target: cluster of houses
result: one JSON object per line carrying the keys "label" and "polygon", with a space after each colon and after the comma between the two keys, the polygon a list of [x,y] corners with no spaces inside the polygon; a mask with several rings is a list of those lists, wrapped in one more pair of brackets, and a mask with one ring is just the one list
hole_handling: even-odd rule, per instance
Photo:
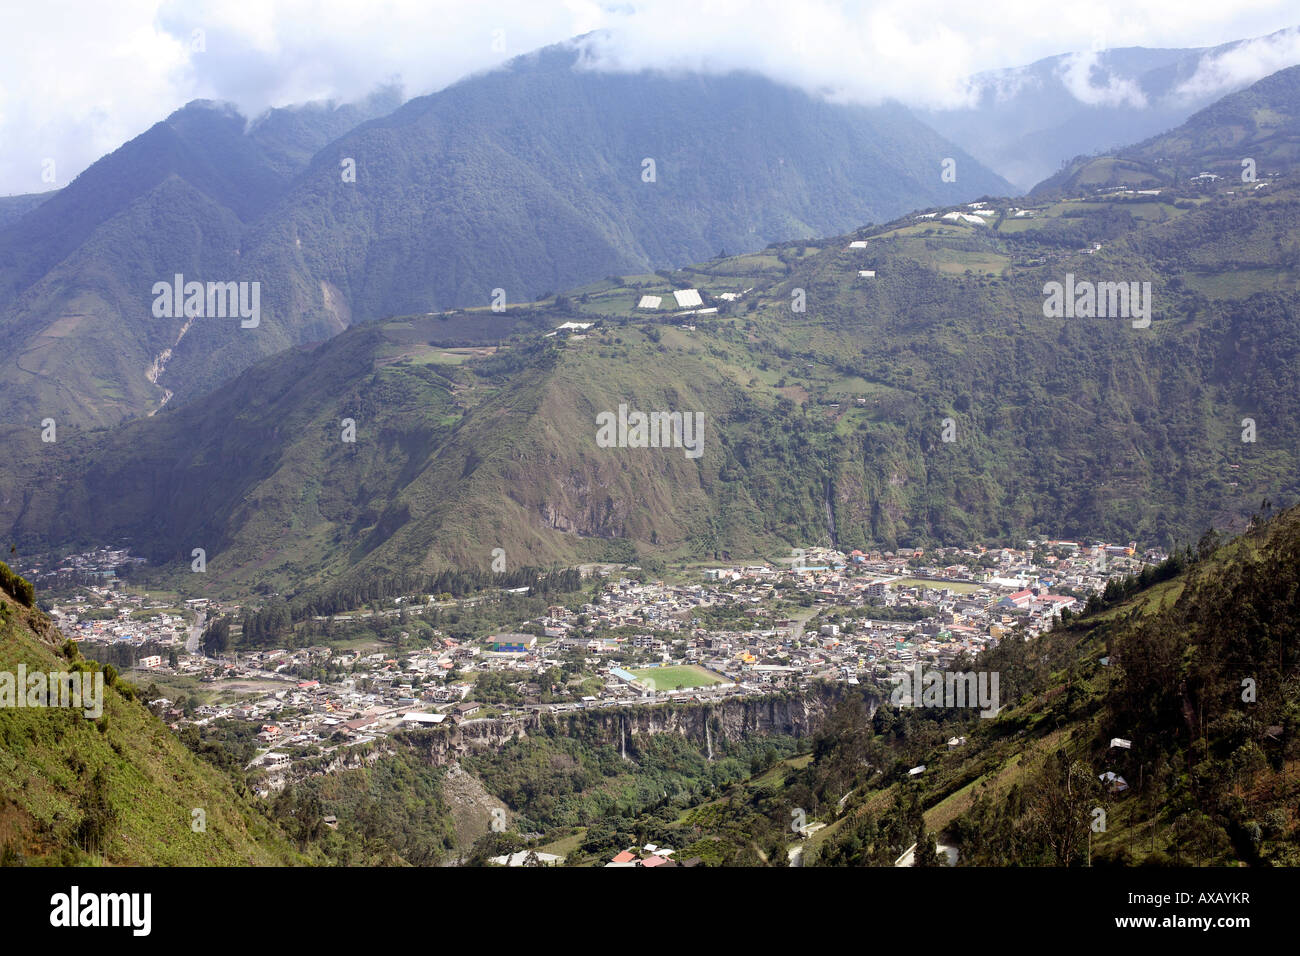
{"label": "cluster of houses", "polygon": [[[431,641],[412,650],[268,649],[207,659],[192,648],[168,668],[158,653],[142,656],[139,665],[189,675],[211,686],[217,700],[184,713],[165,697],[150,703],[177,727],[186,721],[201,725],[226,718],[258,724],[259,751],[252,764],[272,769],[408,728],[582,708],[644,705],[678,697],[705,700],[799,688],[814,680],[883,684],[919,663],[941,666],[1016,634],[1029,640],[1109,579],[1165,558],[1161,552],[1137,553],[1136,545],[1032,540],[1022,549],[944,548],[929,552],[798,549],[784,562],[724,565],[686,573],[675,582],[610,574],[591,600],[573,606],[551,605],[542,616],[480,639],[455,639],[435,630]],[[71,638],[159,641],[183,652],[188,624],[172,613],[141,619],[132,613],[150,605],[148,599],[104,584],[57,606],[55,619]],[[709,676],[699,687],[655,687],[643,669],[661,665],[692,668]],[[503,675],[511,696],[476,698],[475,688],[484,674]],[[82,619],[89,607],[113,606],[114,616]],[[197,602],[193,610],[215,613],[233,610]],[[561,687],[554,682],[557,667],[569,677]]]}
{"label": "cluster of houses", "polygon": [[144,563],[144,558],[132,556],[126,548],[101,547],[90,551],[62,556],[38,556],[25,561],[16,569],[40,589],[52,589],[74,585],[109,583],[117,579],[119,570],[130,565]]}
{"label": "cluster of houses", "polygon": [[112,582],[85,587],[72,598],[56,602],[50,615],[65,637],[78,642],[131,645],[138,648],[137,666],[146,668],[159,666],[162,659],[157,650],[173,645],[184,645],[196,615],[208,602],[201,600],[186,602],[184,609],[162,600],[152,599],[141,593],[125,591]]}
{"label": "cluster of houses", "polygon": [[657,846],[651,843],[639,848],[632,847],[617,854],[604,865],[608,868],[631,867],[653,868],[682,866],[687,867],[699,866],[701,862],[700,858],[694,857],[679,861],[674,858],[675,851],[670,848]]}

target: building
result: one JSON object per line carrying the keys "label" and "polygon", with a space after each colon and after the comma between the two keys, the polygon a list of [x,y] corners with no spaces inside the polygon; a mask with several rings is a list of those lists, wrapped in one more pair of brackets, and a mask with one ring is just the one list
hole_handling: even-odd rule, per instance
{"label": "building", "polygon": [[442,723],[447,719],[447,715],[438,713],[411,712],[403,715],[402,720],[404,723],[408,723],[425,726],[433,726]]}

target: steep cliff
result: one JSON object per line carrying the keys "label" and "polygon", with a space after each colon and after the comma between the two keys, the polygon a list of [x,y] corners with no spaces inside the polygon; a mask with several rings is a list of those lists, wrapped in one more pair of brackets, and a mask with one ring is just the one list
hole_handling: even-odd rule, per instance
{"label": "steep cliff", "polygon": [[[596,709],[560,714],[531,714],[520,718],[471,720],[454,726],[414,732],[407,737],[435,766],[447,765],[458,757],[479,750],[499,747],[516,737],[538,736],[575,738],[597,746],[612,745],[624,752],[635,751],[637,737],[676,733],[708,751],[719,741],[735,742],[755,735],[808,736],[814,734],[846,689],[827,684],[804,692],[728,699],[717,702],[676,702],[654,705]],[[873,715],[880,701],[872,694],[866,694],[868,713]]]}

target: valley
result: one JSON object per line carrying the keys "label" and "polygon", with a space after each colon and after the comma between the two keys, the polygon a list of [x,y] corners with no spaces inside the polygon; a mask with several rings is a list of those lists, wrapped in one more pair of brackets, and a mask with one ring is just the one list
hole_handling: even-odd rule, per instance
{"label": "valley", "polygon": [[[403,595],[340,614],[290,614],[283,606],[267,608],[149,593],[130,583],[139,565],[126,552],[104,549],[22,569],[37,583],[53,586],[48,602],[54,625],[86,655],[114,666],[138,687],[147,707],[199,753],[218,746],[238,754],[238,775],[258,801],[283,799],[322,775],[353,774],[413,751],[428,770],[473,774],[484,754],[517,740],[572,738],[595,750],[611,747],[631,767],[654,735],[670,734],[701,753],[706,765],[764,741],[806,740],[818,731],[836,701],[860,693],[872,712],[886,700],[920,701],[920,694],[897,695],[917,667],[948,669],[1014,635],[1030,640],[1110,593],[1129,574],[1172,573],[1165,554],[1123,546],[1051,540],[1016,549],[946,549],[902,554],[803,548],[777,564],[669,568],[661,581],[632,566],[575,568],[562,587],[579,589],[532,597],[530,588],[489,588],[458,598],[449,594]],[[510,827],[553,839],[561,819],[539,818],[486,779],[481,797],[497,801]],[[454,843],[462,857],[492,829],[462,824]],[[343,808],[325,799],[321,813],[345,828],[354,822]]]}
{"label": "valley", "polygon": [[[289,101],[330,90],[341,47],[272,95],[254,70],[231,103],[205,98],[231,48],[223,26],[201,60],[177,49],[165,116],[47,193],[0,198],[0,684],[0,864],[113,874],[125,867],[459,868],[458,882],[485,868],[800,868],[930,868],[957,895],[964,868],[1142,869],[1144,883],[1107,882],[1098,912],[1160,900],[1149,866],[1263,871],[1300,865],[1300,631],[1300,29],[1208,44],[1035,51],[1018,66],[964,73],[960,48],[929,44],[914,97],[872,71],[912,69],[885,50],[825,85],[824,63],[741,59],[692,21],[624,50],[603,26],[522,52],[493,33],[490,63],[469,43],[410,95],[395,73],[362,98]],[[640,23],[637,6],[587,13]]]}

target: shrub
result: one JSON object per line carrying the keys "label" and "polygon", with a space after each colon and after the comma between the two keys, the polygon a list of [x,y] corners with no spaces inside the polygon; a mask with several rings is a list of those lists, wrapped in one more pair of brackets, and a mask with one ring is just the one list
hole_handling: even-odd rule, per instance
{"label": "shrub", "polygon": [[0,560],[0,586],[20,603],[28,607],[34,607],[34,587],[29,581],[14,573],[6,563]]}

